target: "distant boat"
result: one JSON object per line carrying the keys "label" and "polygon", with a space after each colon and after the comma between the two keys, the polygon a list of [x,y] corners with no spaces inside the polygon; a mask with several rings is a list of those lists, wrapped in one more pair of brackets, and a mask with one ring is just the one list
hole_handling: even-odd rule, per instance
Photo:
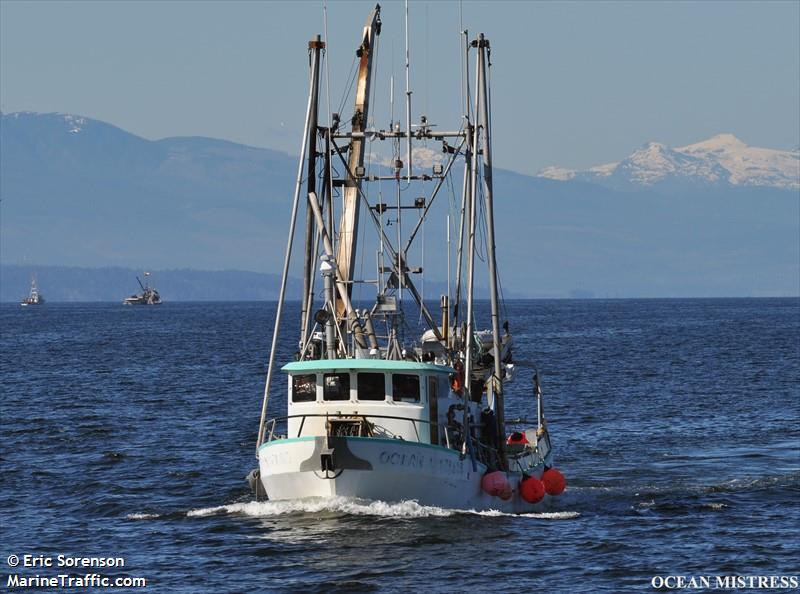
{"label": "distant boat", "polygon": [[35,278],[31,282],[31,286],[29,295],[21,300],[20,305],[22,306],[37,305],[41,305],[45,303],[45,299],[38,289]]}
{"label": "distant boat", "polygon": [[[137,280],[142,290],[142,294],[135,294],[124,299],[123,304],[126,305],[158,305],[162,303],[159,293],[155,288],[151,287],[147,283],[143,284],[137,275]],[[150,272],[145,272],[144,274],[146,282],[149,275],[150,277]]]}

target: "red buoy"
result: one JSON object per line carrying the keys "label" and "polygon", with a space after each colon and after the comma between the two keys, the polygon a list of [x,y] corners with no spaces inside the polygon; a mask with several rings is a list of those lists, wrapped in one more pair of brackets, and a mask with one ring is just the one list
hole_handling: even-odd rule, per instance
{"label": "red buoy", "polygon": [[543,482],[532,476],[523,480],[520,484],[520,494],[524,501],[528,503],[533,504],[540,502],[545,497],[545,488]]}
{"label": "red buoy", "polygon": [[521,444],[519,445],[530,444],[524,432],[513,432],[507,439],[507,444],[510,445]]}
{"label": "red buoy", "polygon": [[510,490],[510,486],[503,472],[499,471],[494,471],[488,473],[482,477],[481,484],[483,491],[492,496],[500,496],[506,489]]}
{"label": "red buoy", "polygon": [[547,494],[552,495],[559,495],[564,492],[566,486],[566,482],[565,478],[561,472],[554,468],[548,468],[542,475],[541,479],[544,485],[544,488]]}

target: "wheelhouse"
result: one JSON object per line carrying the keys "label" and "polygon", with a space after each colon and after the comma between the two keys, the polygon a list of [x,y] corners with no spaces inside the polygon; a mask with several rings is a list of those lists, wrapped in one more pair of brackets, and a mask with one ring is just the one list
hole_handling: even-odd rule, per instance
{"label": "wheelhouse", "polygon": [[446,427],[462,400],[461,396],[452,391],[450,382],[455,370],[448,366],[405,361],[366,359],[344,359],[340,360],[314,360],[294,362],[281,368],[288,376],[288,412],[287,437],[332,435],[337,432],[337,423],[348,420],[362,422],[361,436],[389,437],[437,445],[452,446]]}

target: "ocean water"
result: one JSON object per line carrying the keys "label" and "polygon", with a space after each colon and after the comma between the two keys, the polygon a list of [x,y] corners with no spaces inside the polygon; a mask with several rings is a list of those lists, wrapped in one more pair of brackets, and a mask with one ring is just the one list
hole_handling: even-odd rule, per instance
{"label": "ocean water", "polygon": [[[53,576],[66,570],[8,566],[8,555],[123,557],[125,568],[77,570],[72,572],[144,577],[151,592],[437,592],[490,591],[605,592],[652,591],[653,576],[783,576],[800,574],[800,299],[709,299],[705,300],[511,301],[504,308],[516,341],[517,378],[508,388],[508,417],[532,413],[531,376],[534,364],[541,370],[546,409],[559,467],[568,479],[568,491],[541,513],[518,516],[423,507],[412,501],[395,504],[339,499],[324,503],[254,502],[244,478],[255,465],[254,449],[275,305],[262,303],[165,304],[155,308],[128,308],[115,304],[47,304],[38,308],[0,306],[1,361],[0,579],[5,589],[9,574]],[[289,360],[295,349],[297,315],[288,315],[279,360]],[[285,414],[285,394],[280,383],[273,390],[269,415]]]}

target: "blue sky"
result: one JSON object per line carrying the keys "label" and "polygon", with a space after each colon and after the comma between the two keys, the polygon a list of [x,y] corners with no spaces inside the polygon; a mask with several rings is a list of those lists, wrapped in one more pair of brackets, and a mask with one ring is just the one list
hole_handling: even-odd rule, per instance
{"label": "blue sky", "polygon": [[[483,31],[492,42],[495,164],[529,174],[549,165],[582,168],[622,158],[650,139],[678,147],[723,132],[732,132],[750,145],[790,149],[800,143],[800,2],[428,2],[410,2],[414,115],[424,114],[445,129],[457,125],[460,113],[459,20],[472,34]],[[297,153],[307,92],[307,40],[323,29],[323,2],[69,2],[24,2],[1,0],[0,5],[0,107],[4,113],[23,110],[68,112],[105,120],[149,139],[186,134],[208,136]],[[338,107],[364,19],[374,2],[328,2],[329,51],[332,101]],[[404,31],[402,2],[385,2],[374,114],[380,127],[388,126],[389,82],[393,55],[397,94],[396,114],[402,111]]]}

